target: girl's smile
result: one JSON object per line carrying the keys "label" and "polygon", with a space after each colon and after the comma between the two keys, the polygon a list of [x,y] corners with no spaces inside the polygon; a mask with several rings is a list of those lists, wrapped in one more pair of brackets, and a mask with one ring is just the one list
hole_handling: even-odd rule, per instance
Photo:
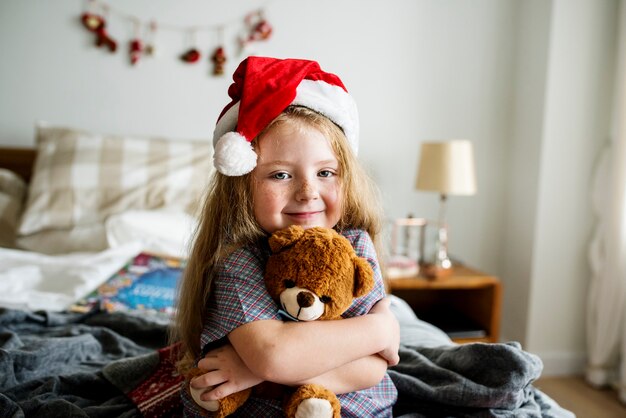
{"label": "girl's smile", "polygon": [[317,211],[315,212],[309,212],[289,213],[285,213],[285,216],[286,215],[294,220],[293,224],[297,224],[301,225],[312,222],[315,218],[317,216],[323,214],[323,211]]}
{"label": "girl's smile", "polygon": [[285,212],[286,215],[291,216],[295,218],[301,218],[303,219],[310,218],[318,214],[322,213],[322,211],[314,211],[312,212],[295,212],[293,213]]}
{"label": "girl's smile", "polygon": [[265,232],[271,233],[294,224],[306,227],[321,226],[331,228],[340,220],[340,181],[339,163],[327,138],[317,129],[301,123],[286,122],[275,126],[266,132],[260,139],[258,145],[258,163],[253,172],[253,193],[255,217]]}

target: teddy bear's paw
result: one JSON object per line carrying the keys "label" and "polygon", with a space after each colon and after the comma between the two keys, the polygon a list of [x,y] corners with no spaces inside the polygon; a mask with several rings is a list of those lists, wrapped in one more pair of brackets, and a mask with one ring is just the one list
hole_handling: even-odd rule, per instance
{"label": "teddy bear's paw", "polygon": [[216,400],[211,400],[213,401],[200,401],[199,404],[201,407],[210,412],[214,412],[218,411],[220,407],[220,403]]}
{"label": "teddy bear's paw", "polygon": [[328,400],[324,399],[313,398],[309,398],[303,400],[299,405],[296,411],[295,416],[297,418],[333,418],[333,408],[331,404]]}
{"label": "teddy bear's paw", "polygon": [[201,390],[190,388],[190,393],[193,400],[201,407],[206,410],[210,412],[214,412],[219,410],[220,406],[220,402],[218,400],[206,401],[201,399],[200,396],[208,390],[204,389]]}

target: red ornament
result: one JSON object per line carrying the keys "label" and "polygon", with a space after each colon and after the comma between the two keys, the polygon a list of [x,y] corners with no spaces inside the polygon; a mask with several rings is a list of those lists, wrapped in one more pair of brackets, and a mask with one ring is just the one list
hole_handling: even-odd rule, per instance
{"label": "red ornament", "polygon": [[96,35],[95,44],[98,47],[104,46],[112,53],[116,51],[117,47],[117,42],[106,33],[106,21],[102,16],[86,12],[81,15],[81,21],[85,28]]}
{"label": "red ornament", "polygon": [[272,27],[267,21],[263,19],[256,24],[253,28],[248,38],[248,42],[259,41],[268,39],[271,35],[272,31]]}
{"label": "red ornament", "polygon": [[129,46],[130,61],[132,65],[135,65],[138,61],[141,56],[143,49],[143,45],[140,39],[137,38],[130,41]]}
{"label": "red ornament", "polygon": [[263,12],[254,12],[245,17],[245,22],[248,28],[247,33],[244,37],[240,38],[241,45],[244,46],[252,42],[267,40],[271,36],[273,28],[263,16]]}
{"label": "red ornament", "polygon": [[195,48],[191,48],[181,55],[181,60],[188,63],[193,63],[197,62],[200,58],[201,55],[199,51]]}
{"label": "red ornament", "polygon": [[218,47],[213,54],[211,58],[214,64],[213,75],[222,75],[224,72],[224,65],[226,61],[226,56],[223,47]]}

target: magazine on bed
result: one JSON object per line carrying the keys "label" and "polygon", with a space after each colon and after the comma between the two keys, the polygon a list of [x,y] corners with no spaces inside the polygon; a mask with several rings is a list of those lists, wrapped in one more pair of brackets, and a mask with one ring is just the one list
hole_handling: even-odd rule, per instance
{"label": "magazine on bed", "polygon": [[76,312],[89,312],[98,308],[108,312],[125,312],[133,314],[149,315],[166,319],[171,318],[174,312],[174,301],[177,284],[185,266],[185,260],[178,258],[142,252],[129,261],[126,265],[95,290],[69,308]]}

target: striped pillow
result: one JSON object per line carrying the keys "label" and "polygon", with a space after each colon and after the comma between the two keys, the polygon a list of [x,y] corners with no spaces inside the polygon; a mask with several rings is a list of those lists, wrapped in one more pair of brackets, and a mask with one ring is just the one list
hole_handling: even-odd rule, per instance
{"label": "striped pillow", "polygon": [[50,127],[37,127],[37,157],[25,207],[19,228],[19,236],[31,235],[48,230],[59,230],[98,225],[102,225],[108,216],[131,209],[142,210],[165,208],[180,209],[194,215],[212,169],[212,147],[209,140],[174,140],[98,134],[68,128]]}

